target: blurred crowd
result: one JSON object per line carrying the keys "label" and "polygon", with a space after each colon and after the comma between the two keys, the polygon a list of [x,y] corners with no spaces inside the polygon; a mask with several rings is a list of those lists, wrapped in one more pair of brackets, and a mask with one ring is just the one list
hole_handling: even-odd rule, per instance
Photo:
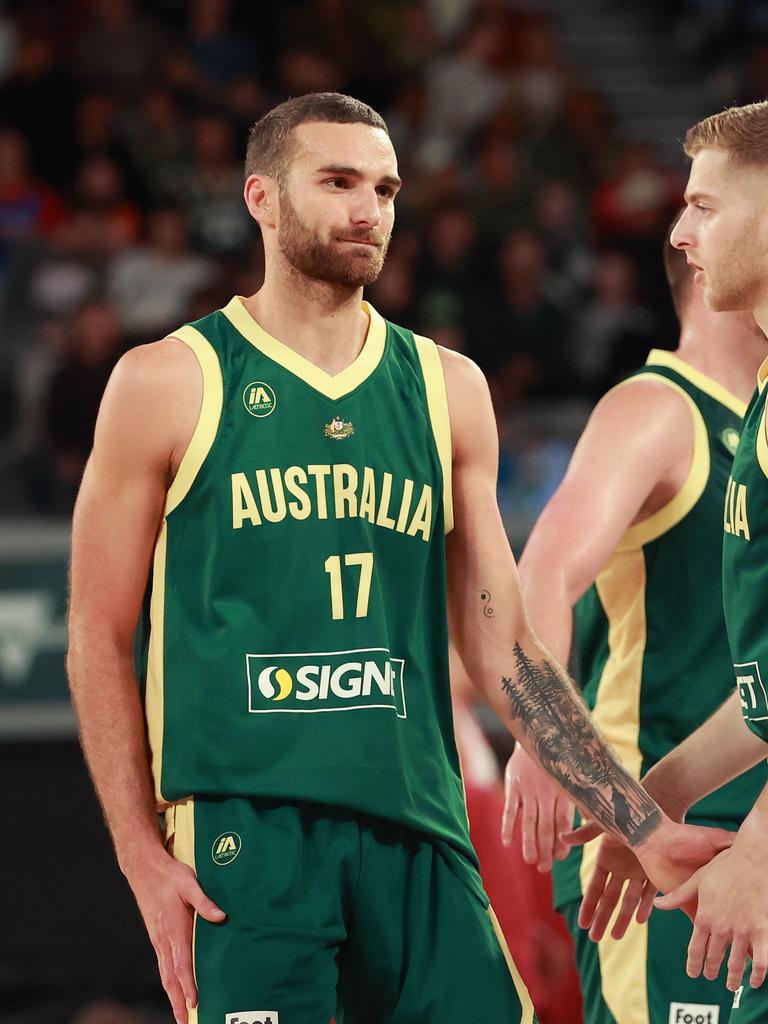
{"label": "blurred crowd", "polygon": [[[369,297],[382,314],[472,356],[489,375],[500,418],[523,402],[579,396],[589,401],[642,357],[651,343],[673,345],[675,328],[661,272],[660,240],[682,194],[681,168],[663,166],[651,145],[623,142],[603,98],[564,59],[555,25],[548,17],[504,0],[311,0],[257,5],[227,0],[72,0],[7,3],[0,17],[0,399],[0,512],[68,513],[90,444],[100,393],[120,354],[259,286],[262,273],[260,238],[242,203],[242,160],[249,126],[277,101],[310,90],[348,91],[374,105],[388,121],[405,182],[389,261]],[[672,7],[681,28],[704,8],[713,25],[719,9],[752,5],[683,0]],[[690,45],[707,55],[711,41],[703,31]],[[759,80],[767,63],[755,58],[753,76]]]}

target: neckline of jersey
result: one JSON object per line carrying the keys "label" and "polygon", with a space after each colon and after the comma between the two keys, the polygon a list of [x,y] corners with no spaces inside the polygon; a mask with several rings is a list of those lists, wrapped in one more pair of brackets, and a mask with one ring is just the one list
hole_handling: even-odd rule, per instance
{"label": "neckline of jersey", "polygon": [[646,365],[663,365],[674,370],[702,391],[716,400],[743,419],[748,405],[717,381],[692,366],[674,353],[667,350],[652,349],[646,360]]}
{"label": "neckline of jersey", "polygon": [[329,399],[337,400],[352,392],[364,382],[378,366],[384,353],[386,338],[386,322],[370,304],[364,301],[360,304],[370,319],[364,343],[359,354],[348,366],[337,374],[331,375],[294,350],[290,346],[268,334],[246,309],[244,297],[235,295],[221,311],[244,338],[262,353]]}

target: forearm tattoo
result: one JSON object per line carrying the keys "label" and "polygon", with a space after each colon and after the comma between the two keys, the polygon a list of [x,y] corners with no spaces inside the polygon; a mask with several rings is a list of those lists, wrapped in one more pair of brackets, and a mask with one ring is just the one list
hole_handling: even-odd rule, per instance
{"label": "forearm tattoo", "polygon": [[536,751],[542,767],[603,827],[632,846],[640,842],[658,827],[662,818],[659,809],[641,786],[624,769],[595,730],[587,711],[560,672],[547,659],[533,662],[516,642],[514,650],[517,672],[502,678],[501,688],[508,699],[512,715],[521,722]]}

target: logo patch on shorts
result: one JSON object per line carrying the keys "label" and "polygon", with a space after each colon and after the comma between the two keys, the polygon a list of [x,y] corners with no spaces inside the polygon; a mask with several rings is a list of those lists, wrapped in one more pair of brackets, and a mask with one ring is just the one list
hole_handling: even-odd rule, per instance
{"label": "logo patch on shorts", "polygon": [[671,1002],[670,1007],[669,1024],[719,1024],[719,1015],[720,1009],[719,1005]]}
{"label": "logo patch on shorts", "polygon": [[225,1024],[279,1024],[279,1013],[274,1010],[256,1010],[254,1011],[240,1011],[225,1014]]}
{"label": "logo patch on shorts", "polygon": [[[213,860],[217,865],[224,866],[232,862],[238,855],[242,848],[242,840],[238,833],[230,831],[222,834],[215,839],[212,846],[211,855]],[[246,1024],[246,1022],[241,1022],[241,1024]]]}

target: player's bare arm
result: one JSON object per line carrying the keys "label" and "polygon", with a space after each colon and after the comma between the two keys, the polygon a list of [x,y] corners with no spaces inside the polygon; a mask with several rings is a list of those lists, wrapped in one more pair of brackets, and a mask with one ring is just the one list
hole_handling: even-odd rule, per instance
{"label": "player's bare arm", "polygon": [[[520,575],[527,611],[536,633],[561,664],[567,663],[572,641],[572,607],[596,579],[627,529],[667,504],[684,483],[691,463],[693,436],[691,414],[685,399],[662,384],[636,379],[608,393],[595,408],[575,450],[566,475],[534,527],[520,562]],[[553,859],[564,859],[570,849],[559,837],[573,824],[573,802],[531,760],[521,745],[510,758],[505,775],[505,811],[501,834],[508,844],[518,815],[521,820],[521,837],[524,860],[549,871]]]}
{"label": "player's bare arm", "polygon": [[119,363],[106,390],[97,422],[93,451],[86,468],[73,519],[68,674],[86,760],[114,842],[119,863],[134,892],[156,951],[162,979],[178,1021],[186,1020],[185,1002],[194,1006],[196,994],[190,959],[192,908],[214,921],[224,916],[202,893],[191,871],[165,852],[158,826],[142,705],[132,659],[134,631],[145,591],[152,553],[163,512],[166,493],[194,430],[202,395],[202,381],[196,358],[183,342],[168,339],[132,350]]}
{"label": "player's bare arm", "polygon": [[659,851],[666,836],[677,829],[637,783],[625,771],[598,734],[565,672],[537,640],[527,623],[514,560],[502,524],[495,496],[498,453],[496,426],[487,386],[481,373],[468,359],[441,350],[453,433],[453,487],[455,527],[448,537],[449,612],[453,637],[471,677],[520,742],[589,815],[594,816],[606,830],[633,847]]}

